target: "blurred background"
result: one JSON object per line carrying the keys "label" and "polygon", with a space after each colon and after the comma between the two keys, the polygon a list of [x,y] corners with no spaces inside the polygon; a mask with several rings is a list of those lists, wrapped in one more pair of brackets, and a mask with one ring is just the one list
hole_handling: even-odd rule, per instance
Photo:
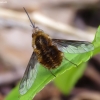
{"label": "blurred background", "polygon": [[[22,77],[33,50],[31,42],[32,42],[32,28],[28,18],[26,14],[23,9],[23,7],[25,7],[35,25],[37,26],[52,37],[53,38],[59,38],[75,40],[80,40],[89,41],[91,42],[94,38],[96,31],[97,28],[100,24],[100,0],[25,0],[20,0],[22,1],[16,0],[0,0],[0,100],[4,100],[4,99],[9,92],[16,86]],[[42,90],[35,96],[34,100],[100,100],[100,54],[98,54],[90,59],[87,64],[85,70],[83,74],[74,85],[73,89],[69,92],[71,93],[65,95],[60,89],[56,87],[53,82],[50,83]],[[67,82],[66,85],[67,87]]]}

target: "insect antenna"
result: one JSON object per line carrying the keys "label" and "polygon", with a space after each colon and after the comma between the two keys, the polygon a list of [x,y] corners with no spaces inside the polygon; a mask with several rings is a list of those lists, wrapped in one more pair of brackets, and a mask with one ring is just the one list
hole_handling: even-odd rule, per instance
{"label": "insect antenna", "polygon": [[31,23],[33,28],[35,28],[35,26],[32,21],[29,15],[24,7],[23,8],[27,15]]}

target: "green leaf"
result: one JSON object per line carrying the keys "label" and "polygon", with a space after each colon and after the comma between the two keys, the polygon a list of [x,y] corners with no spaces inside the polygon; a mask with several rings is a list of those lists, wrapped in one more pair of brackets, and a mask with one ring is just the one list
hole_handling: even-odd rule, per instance
{"label": "green leaf", "polygon": [[[39,66],[39,67],[36,80],[35,79],[34,83],[27,93],[23,95],[19,95],[19,93],[18,89],[13,90],[13,92],[11,92],[8,96],[7,98],[6,96],[6,100],[18,100],[16,99],[21,100],[32,100],[33,97],[47,84],[52,80],[55,78],[50,72],[50,71],[43,67],[44,66]],[[94,51],[88,52],[89,53],[79,54],[68,54],[66,53],[64,54],[68,60],[69,60],[78,65],[80,65],[84,62],[85,62],[94,54],[98,53],[100,51],[99,47],[100,49],[100,44],[99,39],[100,41],[100,36],[99,31],[100,33],[100,27],[99,27],[94,40],[93,42],[94,46]],[[67,70],[71,71],[70,69],[73,67],[74,67],[76,68],[72,68],[74,69],[77,70],[75,71],[73,69],[72,71],[73,72],[69,72],[68,79],[70,78],[71,74],[72,73],[73,73],[77,76],[75,76],[76,78],[74,79],[73,77],[72,80],[71,79],[70,83],[68,83],[70,86],[69,91],[71,88],[80,76],[81,72],[83,71],[80,70],[84,70],[84,67],[80,68],[81,67],[76,67],[75,66],[68,61],[63,61],[61,65],[62,66],[60,66],[56,69],[52,70],[52,73],[56,75],[57,78],[59,78],[61,74],[62,74],[67,71],[68,72]],[[78,70],[82,71],[79,73],[76,73],[76,72]],[[14,95],[13,97],[14,93],[16,94],[15,97],[14,99]],[[8,98],[9,96],[10,98],[10,99]],[[69,82],[68,80],[67,82]]]}
{"label": "green leaf", "polygon": [[73,88],[78,79],[82,76],[85,69],[86,68],[84,64],[83,63],[81,64],[76,68],[73,67],[73,68],[67,71],[58,77],[54,80],[55,85],[58,87],[63,94],[69,94],[70,92]]}
{"label": "green leaf", "polygon": [[[86,66],[82,65],[84,64],[82,63],[77,67],[79,68],[74,68],[74,67],[70,70],[67,71],[63,74],[58,77],[54,80],[55,85],[65,94],[69,94],[72,89],[76,83],[77,81],[82,75],[84,71]],[[98,54],[96,53],[100,52],[100,41],[99,43],[100,35],[100,25],[96,33],[93,43],[95,48],[93,52],[93,54]],[[84,57],[87,55],[82,56]]]}
{"label": "green leaf", "polygon": [[5,99],[6,100],[19,100],[19,96],[18,98],[19,94],[18,89],[19,89],[19,85],[17,85],[9,94]]}

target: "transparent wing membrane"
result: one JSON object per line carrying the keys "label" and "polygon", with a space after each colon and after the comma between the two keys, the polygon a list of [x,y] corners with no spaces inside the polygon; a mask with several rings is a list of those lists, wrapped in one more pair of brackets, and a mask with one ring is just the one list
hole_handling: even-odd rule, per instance
{"label": "transparent wing membrane", "polygon": [[94,48],[94,47],[92,43],[85,41],[80,41],[68,40],[56,39],[52,39],[52,40],[57,46],[60,51],[67,53],[83,53],[88,52],[95,49]]}
{"label": "transparent wing membrane", "polygon": [[37,61],[36,55],[33,51],[33,53],[31,57],[25,72],[23,77],[20,83],[19,90],[21,95],[25,94],[31,87],[34,82],[34,80],[35,80],[37,75],[38,65],[39,63]]}

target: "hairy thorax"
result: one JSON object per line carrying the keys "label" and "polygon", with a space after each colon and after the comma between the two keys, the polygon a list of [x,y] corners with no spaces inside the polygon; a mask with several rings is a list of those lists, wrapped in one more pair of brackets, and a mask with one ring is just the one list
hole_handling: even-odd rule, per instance
{"label": "hairy thorax", "polygon": [[43,33],[42,31],[38,31],[38,33],[34,33],[32,36],[32,45],[34,49],[35,54],[36,53],[38,61],[43,65],[45,65],[43,66],[49,69],[52,69],[57,67],[61,64],[63,57],[63,53],[60,51],[58,49],[55,45],[52,44],[52,40],[48,35]]}

